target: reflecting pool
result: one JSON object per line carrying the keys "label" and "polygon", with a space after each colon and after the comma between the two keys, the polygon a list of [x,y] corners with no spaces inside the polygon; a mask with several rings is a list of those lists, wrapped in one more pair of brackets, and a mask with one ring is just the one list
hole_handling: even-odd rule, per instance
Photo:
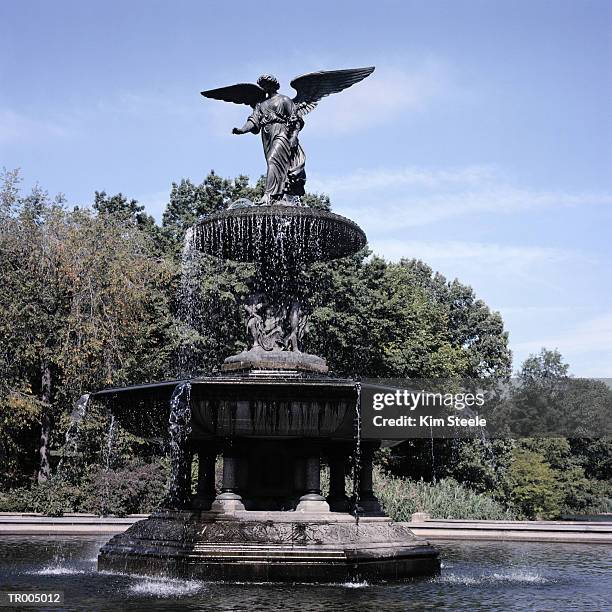
{"label": "reflecting pool", "polygon": [[494,542],[435,542],[441,551],[442,571],[438,577],[419,579],[400,584],[371,585],[364,583],[305,585],[234,583],[222,583],[151,578],[112,573],[99,573],[96,568],[98,550],[109,537],[29,537],[10,536],[0,538],[0,589],[65,591],[65,604],[48,610],[85,611],[145,610],[149,611],[244,611],[295,610],[301,612],[358,610],[379,612],[413,610],[567,610],[596,611],[612,609],[612,547],[606,545]]}

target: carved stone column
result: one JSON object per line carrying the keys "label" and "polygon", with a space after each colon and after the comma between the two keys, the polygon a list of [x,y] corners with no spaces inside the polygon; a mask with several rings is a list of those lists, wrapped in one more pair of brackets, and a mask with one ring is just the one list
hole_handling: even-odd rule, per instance
{"label": "carved stone column", "polygon": [[371,516],[385,516],[379,501],[373,493],[373,481],[372,477],[374,448],[365,448],[362,450],[359,486],[359,500],[360,514]]}
{"label": "carved stone column", "polygon": [[237,474],[239,458],[235,448],[230,443],[223,452],[223,467],[222,490],[221,494],[217,496],[211,507],[211,511],[218,512],[232,513],[238,510],[244,510],[245,508],[241,497],[238,493],[238,474]]}
{"label": "carved stone column", "polygon": [[196,496],[193,501],[193,507],[204,510],[210,509],[211,505],[214,500],[216,495],[215,480],[215,466],[216,454],[206,449],[200,449],[198,452],[198,478]]}
{"label": "carved stone column", "polygon": [[322,497],[320,487],[320,457],[318,449],[309,451],[305,458],[305,494],[300,497],[300,501],[295,511],[308,512],[329,512],[330,508],[324,497]]}
{"label": "carved stone column", "polygon": [[348,512],[350,508],[349,500],[345,492],[345,470],[346,454],[339,452],[329,454],[328,459],[330,471],[330,488],[327,500],[332,511],[337,512]]}
{"label": "carved stone column", "polygon": [[294,466],[294,498],[299,504],[299,500],[304,493],[306,488],[305,479],[305,462],[302,456],[299,455],[295,457]]}

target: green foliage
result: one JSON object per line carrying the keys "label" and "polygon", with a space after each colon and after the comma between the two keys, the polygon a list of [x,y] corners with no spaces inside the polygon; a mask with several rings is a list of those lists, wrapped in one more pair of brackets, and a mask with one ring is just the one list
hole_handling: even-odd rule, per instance
{"label": "green foliage", "polygon": [[0,398],[0,464],[2,468],[0,472],[0,488],[7,488],[25,485],[29,475],[35,473],[36,467],[35,456],[32,451],[31,442],[38,435],[40,411],[44,407],[29,394],[10,391]]}
{"label": "green foliage", "polygon": [[122,516],[133,513],[148,513],[158,507],[165,492],[169,473],[169,463],[165,460],[157,460],[151,463],[147,463],[132,459],[121,468],[107,471],[99,466],[93,466],[86,474],[81,485],[81,497],[79,501],[79,510],[105,516],[109,515]]}
{"label": "green foliage", "polygon": [[[79,428],[79,454],[64,458],[62,474],[33,486],[42,429],[50,427],[50,444],[42,452],[60,457],[74,402],[83,393],[107,386],[138,383],[212,371],[228,356],[247,347],[241,303],[254,276],[254,267],[200,256],[195,263],[199,274],[193,319],[185,321],[180,302],[181,274],[180,259],[185,231],[202,215],[221,210],[238,198],[258,199],[264,191],[261,178],[253,187],[245,176],[227,180],[212,172],[199,184],[186,179],[172,185],[161,228],[133,198],[97,191],[91,208],[68,209],[62,196],[52,198],[38,187],[22,195],[19,173],[5,171],[0,196],[0,413],[0,486],[10,492],[0,497],[0,507],[58,513],[74,510],[119,514],[152,509],[163,492],[167,466],[160,450],[117,427],[111,462],[106,471],[109,413],[93,404]],[[405,259],[391,264],[365,249],[349,258],[315,265],[302,273],[303,297],[313,310],[303,349],[325,357],[335,375],[364,377],[505,379],[509,375],[511,357],[501,317],[479,300],[468,285],[448,280],[421,261]],[[610,507],[611,439],[578,438],[516,442],[504,440],[408,440],[383,456],[375,478],[383,500],[398,517],[423,509],[437,516],[507,517],[504,503],[511,501],[523,516],[555,516],[562,512],[587,512]],[[608,404],[609,392],[602,383],[575,381],[568,392],[568,368],[558,353],[544,350],[522,365],[526,430],[543,414],[554,416],[555,401],[571,392],[576,422],[601,418],[591,406]],[[328,196],[308,193],[303,200],[308,206],[329,210]],[[188,368],[176,358],[187,347],[191,353]]]}
{"label": "green foliage", "polygon": [[77,506],[77,502],[80,496],[80,492],[78,487],[68,482],[59,476],[54,476],[46,481],[37,483],[29,487],[21,487],[0,495],[0,511],[9,512],[36,512],[51,516],[60,516],[68,512],[74,512]]}
{"label": "green foliage", "polygon": [[184,235],[200,216],[223,210],[232,202],[241,198],[247,198],[254,201],[263,195],[263,183],[261,178],[255,187],[250,187],[248,177],[241,175],[232,180],[223,178],[211,171],[200,185],[195,184],[189,179],[183,179],[178,183],[173,183],[171,190],[168,204],[164,212],[162,222],[162,232],[177,253],[180,248]]}
{"label": "green foliage", "polygon": [[456,281],[450,282],[418,260],[403,260],[399,263],[389,263],[378,257],[367,259],[367,250],[352,257],[314,266],[307,278],[311,285],[311,300],[315,307],[310,323],[310,333],[306,340],[306,350],[325,355],[331,368],[338,374],[374,377],[418,378],[487,377],[506,377],[510,368],[510,353],[507,346],[507,337],[499,314],[491,312],[482,301],[476,299],[472,290]]}
{"label": "green foliage", "polygon": [[497,499],[503,500],[505,496],[505,485],[515,443],[513,440],[476,438],[451,440],[441,439],[414,439],[405,441],[390,449],[386,449],[380,459],[381,464],[388,472],[401,476],[407,476],[416,480],[424,479],[429,481],[439,479],[452,478],[464,484],[477,492],[486,492]]}
{"label": "green foliage", "polygon": [[517,508],[520,518],[542,519],[558,518],[563,500],[563,495],[560,489],[557,474],[545,460],[542,454],[517,447],[513,453],[513,457],[508,476],[508,500]]}
{"label": "green foliage", "polygon": [[136,513],[148,513],[154,510],[160,503],[164,493],[169,474],[169,466],[167,460],[159,459],[150,463],[133,458],[121,468],[107,471],[100,466],[90,466],[78,485],[59,474],[44,482],[37,483],[30,487],[19,488],[0,495],[0,511],[9,512],[37,512],[52,516],[60,516],[65,513],[74,512],[93,513],[102,516],[123,516]]}
{"label": "green foliage", "polygon": [[94,198],[93,209],[100,215],[107,215],[119,220],[132,222],[145,228],[150,228],[156,224],[153,217],[143,212],[145,207],[133,199],[129,200],[121,193],[109,197],[104,191],[100,192],[96,191]]}
{"label": "green foliage", "polygon": [[374,470],[374,492],[391,518],[397,521],[410,521],[411,515],[416,512],[428,512],[433,518],[444,519],[505,520],[513,520],[513,513],[491,497],[483,493],[478,493],[450,478],[431,483],[400,478],[387,474],[378,468]]}
{"label": "green foliage", "polygon": [[[382,504],[386,513],[395,521],[410,521],[414,512],[427,512],[435,519],[513,520],[515,516],[513,511],[487,493],[479,493],[452,478],[447,478],[434,482],[430,482],[395,476],[389,473],[386,468],[385,457],[386,453],[382,453],[374,467],[373,476],[374,493]],[[321,489],[324,496],[329,493],[329,469],[326,465],[321,471]],[[346,483],[347,491],[352,492],[352,480],[347,476]]]}
{"label": "green foliage", "polygon": [[[166,375],[174,343],[172,338],[173,320],[168,292],[177,266],[170,258],[159,259],[154,236],[138,221],[140,208],[120,195],[112,198],[97,193],[95,207],[97,215],[87,210],[68,211],[60,197],[52,200],[38,186],[27,196],[20,196],[14,175],[6,177],[2,197],[2,215],[0,227],[0,342],[0,407],[3,415],[0,426],[15,442],[1,445],[7,471],[2,471],[0,481],[19,484],[27,474],[15,474],[13,467],[26,456],[35,457],[38,434],[44,422],[51,446],[57,448],[63,440],[61,435],[53,436],[54,425],[70,413],[74,401],[85,391],[116,384],[162,378]],[[15,410],[17,396],[32,408],[24,421],[24,410]],[[48,457],[51,447],[46,443],[42,452]]]}
{"label": "green foliage", "polygon": [[606,511],[601,509],[610,507],[611,502],[612,482],[605,480],[589,479],[585,473],[584,458],[574,452],[569,440],[562,438],[528,438],[520,441],[519,448],[527,451],[536,453],[546,461],[557,484],[557,492],[560,499],[560,514],[586,514]]}
{"label": "green foliage", "polygon": [[569,440],[572,455],[574,455],[579,464],[584,468],[586,478],[602,480],[612,478],[612,438],[607,437],[599,438],[574,438]]}

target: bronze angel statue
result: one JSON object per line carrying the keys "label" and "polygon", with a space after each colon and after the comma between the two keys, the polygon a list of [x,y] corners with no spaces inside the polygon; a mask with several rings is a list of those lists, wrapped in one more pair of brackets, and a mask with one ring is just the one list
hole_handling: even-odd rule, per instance
{"label": "bronze angel statue", "polygon": [[204,97],[250,106],[254,109],[243,126],[232,130],[232,134],[261,133],[267,168],[265,190],[261,204],[271,204],[277,202],[298,203],[303,194],[306,178],[304,153],[298,139],[299,133],[304,125],[303,117],[315,108],[323,97],[339,92],[363,80],[374,71],[374,67],[315,72],[297,77],[291,81],[291,85],[297,92],[294,99],[279,93],[279,82],[274,76],[266,74],[259,77],[256,84],[243,83],[201,92]]}

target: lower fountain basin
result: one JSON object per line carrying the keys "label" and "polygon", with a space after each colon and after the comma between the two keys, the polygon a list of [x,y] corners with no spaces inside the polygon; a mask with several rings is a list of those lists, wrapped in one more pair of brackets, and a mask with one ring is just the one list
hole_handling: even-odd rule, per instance
{"label": "lower fountain basin", "polygon": [[362,518],[357,524],[350,514],[334,513],[311,515],[299,512],[240,512],[230,515],[207,512],[165,511],[137,523],[125,532],[114,537],[101,549],[97,564],[100,570],[212,580],[280,582],[333,582],[402,580],[410,577],[435,574],[439,571],[438,551],[427,542],[418,538],[405,526],[384,518]]}

